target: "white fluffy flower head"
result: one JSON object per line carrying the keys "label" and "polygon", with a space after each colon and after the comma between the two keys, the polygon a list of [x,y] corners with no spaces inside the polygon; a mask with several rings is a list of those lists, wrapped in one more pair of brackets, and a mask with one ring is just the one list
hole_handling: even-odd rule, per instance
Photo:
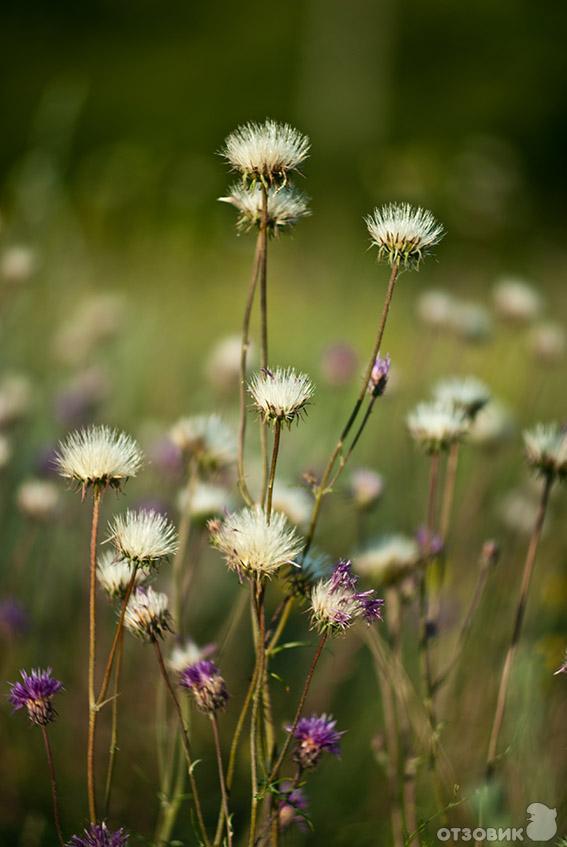
{"label": "white fluffy flower head", "polygon": [[156,565],[162,560],[175,553],[178,546],[176,529],[165,516],[154,511],[142,509],[137,511],[129,510],[123,515],[117,515],[109,527],[110,532],[107,541],[112,543],[117,552],[118,556],[135,565],[148,568]]}
{"label": "white fluffy flower head", "polygon": [[456,410],[451,404],[436,402],[419,404],[414,411],[409,414],[407,420],[408,428],[412,437],[419,444],[429,453],[437,453],[448,448],[452,444],[461,439],[467,432],[468,424],[465,416],[462,411]]}
{"label": "white fluffy flower head", "polygon": [[30,479],[22,483],[18,489],[17,498],[17,504],[21,511],[32,520],[43,521],[47,520],[53,516],[57,509],[59,502],[59,492],[57,487],[51,482],[39,479]]}
{"label": "white fluffy flower head", "polygon": [[557,478],[561,480],[567,477],[567,428],[556,423],[544,424],[539,423],[531,430],[524,432],[524,441],[527,461],[530,466],[543,475],[552,479]]}
{"label": "white fluffy flower head", "polygon": [[[289,230],[302,218],[311,214],[308,208],[308,198],[296,189],[292,187],[284,187],[280,188],[270,187],[267,194],[267,222],[268,230],[271,235],[277,235],[283,230]],[[262,189],[258,186],[249,187],[236,185],[231,187],[229,196],[219,198],[220,201],[231,204],[238,210],[237,229],[242,232],[248,231],[255,227],[259,227],[262,223],[263,195]]]}
{"label": "white fluffy flower head", "polygon": [[120,488],[127,479],[136,475],[142,463],[143,455],[136,441],[124,433],[114,430],[107,426],[93,426],[73,432],[60,446],[56,456],[56,466],[60,475],[73,481],[84,490],[91,486]]}
{"label": "white fluffy flower head", "polygon": [[269,578],[282,566],[287,564],[292,565],[302,547],[302,542],[293,528],[289,527],[286,517],[280,513],[273,514],[269,522],[263,509],[257,506],[228,515],[222,523],[215,521],[210,523],[211,540],[213,545],[222,552],[230,568],[240,573],[261,578]]}
{"label": "white fluffy flower head", "polygon": [[407,203],[389,204],[376,209],[365,220],[372,242],[378,249],[378,257],[380,261],[385,261],[392,266],[398,266],[402,268],[418,267],[421,260],[443,237],[444,229],[435,219],[431,212],[418,207],[413,207]]}
{"label": "white fluffy flower head", "polygon": [[379,538],[353,557],[353,564],[355,571],[362,575],[367,576],[378,584],[383,585],[393,584],[412,572],[420,557],[419,545],[415,539],[401,534],[395,534]]}
{"label": "white fluffy flower head", "polygon": [[[111,551],[105,551],[100,557],[97,564],[97,576],[99,584],[108,596],[112,599],[123,599],[125,596],[131,582],[134,571],[134,566],[127,561],[122,559],[117,559],[115,554]],[[137,586],[143,583],[147,576],[145,572],[138,568],[135,576],[134,585]]]}
{"label": "white fluffy flower head", "polygon": [[296,170],[308,156],[310,145],[309,138],[287,124],[281,124],[273,120],[267,120],[263,123],[250,122],[239,127],[228,136],[221,153],[234,170],[241,173],[244,180],[252,182],[260,181],[264,186],[285,184],[290,171]]}
{"label": "white fluffy flower head", "polygon": [[199,415],[180,419],[170,430],[170,438],[188,458],[196,458],[203,467],[214,470],[218,470],[229,466],[235,461],[237,452],[235,432],[229,427],[218,414],[210,415]]}
{"label": "white fluffy flower head", "polygon": [[267,370],[257,373],[251,380],[249,390],[255,405],[264,421],[273,423],[277,421],[290,425],[304,414],[314,393],[314,387],[309,377],[305,374],[296,372],[293,368],[278,368],[274,371]]}
{"label": "white fluffy flower head", "polygon": [[519,323],[529,323],[539,316],[543,307],[543,301],[541,295],[531,284],[520,279],[510,278],[504,278],[495,286],[493,294],[495,308],[499,315],[508,321]]}
{"label": "white fluffy flower head", "polygon": [[163,638],[167,632],[171,632],[173,623],[168,607],[168,599],[166,594],[154,591],[151,587],[137,589],[132,595],[125,610],[124,621],[125,626],[136,636],[147,641],[153,641],[159,638]]}
{"label": "white fluffy flower head", "polygon": [[453,406],[456,410],[464,413],[471,421],[475,419],[479,411],[487,405],[491,398],[491,392],[485,383],[473,376],[463,378],[455,377],[438,382],[434,390],[434,398],[441,403],[446,403]]}

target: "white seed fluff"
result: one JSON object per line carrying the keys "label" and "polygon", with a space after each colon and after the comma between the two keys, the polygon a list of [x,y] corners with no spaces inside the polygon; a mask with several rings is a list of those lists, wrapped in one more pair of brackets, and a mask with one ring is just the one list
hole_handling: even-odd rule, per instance
{"label": "white seed fluff", "polygon": [[377,539],[353,557],[353,567],[355,571],[374,580],[381,585],[390,584],[402,578],[411,572],[420,559],[420,551],[416,540],[410,537],[398,534],[394,534]]}
{"label": "white seed fluff", "polygon": [[176,645],[171,652],[168,662],[170,668],[176,673],[182,673],[185,669],[210,656],[215,650],[215,646],[211,644],[200,647],[192,640],[188,639],[181,645]]}
{"label": "white seed fluff", "polygon": [[172,619],[168,609],[168,598],[166,594],[154,591],[151,587],[138,589],[131,597],[125,610],[124,621],[125,626],[136,636],[148,641],[164,636],[166,632],[172,631]]}
{"label": "white seed fluff", "polygon": [[419,404],[414,411],[408,415],[407,424],[411,435],[417,443],[424,447],[429,452],[438,452],[445,449],[453,443],[461,439],[467,431],[468,426],[467,421],[463,413],[457,410],[451,405],[445,403],[433,402]]}
{"label": "white seed fluff", "polygon": [[211,528],[211,542],[224,556],[229,567],[238,572],[261,577],[271,577],[281,566],[295,564],[295,559],[302,549],[302,541],[293,528],[289,527],[286,517],[280,513],[273,514],[269,523],[265,512],[260,507],[244,508],[239,512],[228,515],[220,525],[214,524]]}
{"label": "white seed fluff", "polygon": [[178,546],[176,529],[165,516],[154,511],[142,509],[137,511],[128,510],[124,515],[117,515],[109,527],[109,535],[106,540],[112,543],[119,557],[139,566],[147,567],[155,565],[176,552]]}
{"label": "white seed fluff", "polygon": [[434,399],[442,403],[446,403],[453,406],[457,411],[461,411],[471,420],[475,418],[479,411],[487,405],[491,398],[491,392],[485,383],[473,376],[463,378],[453,377],[439,382],[434,389]]}
{"label": "white seed fluff", "polygon": [[281,124],[273,120],[267,120],[263,123],[250,122],[239,127],[228,136],[221,153],[233,169],[249,179],[259,179],[269,184],[276,183],[285,183],[289,172],[296,169],[308,156],[310,145],[309,138],[287,124]]}
{"label": "white seed fluff", "polygon": [[[99,558],[97,565],[97,578],[99,583],[102,588],[111,599],[124,598],[131,581],[134,568],[130,562],[116,558],[116,554],[111,551],[105,551]],[[134,585],[137,586],[143,583],[147,576],[146,572],[138,568],[136,571]]]}
{"label": "white seed fluff", "polygon": [[418,266],[424,255],[441,240],[444,234],[444,229],[429,211],[406,203],[388,204],[376,209],[365,220],[372,242],[378,249],[378,258],[388,262],[391,266],[398,265],[403,267]]}
{"label": "white seed fluff", "polygon": [[527,462],[534,469],[547,476],[563,478],[567,475],[567,429],[555,423],[547,424],[540,423],[531,430],[524,432],[524,442]]}
{"label": "white seed fluff", "polygon": [[92,426],[74,432],[64,442],[60,443],[56,458],[56,464],[59,474],[83,486],[96,485],[109,485],[118,487],[129,478],[136,476],[143,460],[143,455],[136,441],[124,433],[105,426]]}
{"label": "white seed fluff", "polygon": [[314,387],[309,377],[290,368],[278,368],[274,371],[263,371],[256,374],[252,379],[249,386],[249,390],[255,405],[265,422],[273,422],[277,420],[289,424],[302,415],[309,403],[314,393]]}
{"label": "white seed fluff", "polygon": [[30,479],[23,482],[20,486],[17,493],[17,504],[20,510],[31,519],[41,521],[49,519],[56,512],[59,502],[59,491],[57,487],[54,483],[40,479]]}
{"label": "white seed fluff", "polygon": [[236,435],[231,427],[227,425],[218,414],[200,415],[180,419],[170,430],[170,439],[189,457],[195,457],[202,463],[217,469],[227,467],[235,462],[237,453]]}
{"label": "white seed fluff", "polygon": [[[284,229],[290,229],[302,218],[311,214],[308,208],[308,198],[293,187],[283,187],[279,189],[271,186],[268,190],[267,205],[268,228],[274,236]],[[233,205],[238,211],[237,230],[246,231],[261,224],[262,214],[263,192],[259,186],[248,187],[237,185],[231,187],[229,196],[217,198],[222,202]]]}

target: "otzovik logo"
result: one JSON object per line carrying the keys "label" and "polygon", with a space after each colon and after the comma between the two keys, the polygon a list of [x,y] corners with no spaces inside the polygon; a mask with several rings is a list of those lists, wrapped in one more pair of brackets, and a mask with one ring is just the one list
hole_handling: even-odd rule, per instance
{"label": "otzovik logo", "polygon": [[448,828],[442,828],[437,831],[437,837],[441,842],[473,841],[477,843],[499,843],[517,841],[521,842],[528,841],[541,843],[550,841],[557,834],[556,809],[535,801],[527,807],[528,822],[526,827],[506,827]]}

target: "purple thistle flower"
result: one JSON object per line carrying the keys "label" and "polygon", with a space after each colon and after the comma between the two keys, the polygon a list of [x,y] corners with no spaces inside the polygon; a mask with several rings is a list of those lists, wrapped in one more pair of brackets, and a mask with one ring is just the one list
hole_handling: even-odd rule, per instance
{"label": "purple thistle flower", "polygon": [[190,690],[194,696],[197,707],[202,711],[208,714],[212,714],[224,708],[229,697],[225,682],[214,662],[207,659],[203,659],[186,668],[180,675],[179,685]]}
{"label": "purple thistle flower", "polygon": [[372,590],[361,593],[355,595],[360,605],[363,617],[365,618],[366,622],[370,624],[376,621],[382,620],[382,609],[384,604],[384,600],[373,596],[373,591]]}
{"label": "purple thistle flower", "polygon": [[329,579],[319,581],[313,588],[311,594],[311,608],[313,625],[323,634],[331,635],[343,632],[351,626],[358,617],[363,617],[368,624],[381,619],[382,600],[374,597],[374,592],[370,590],[363,592],[356,592],[358,577],[353,574],[350,561],[340,561]]}
{"label": "purple thistle flower", "polygon": [[432,556],[434,557],[440,555],[444,549],[444,539],[438,534],[434,533],[430,533],[426,526],[421,526],[416,533],[416,539],[423,556]]}
{"label": "purple thistle flower", "polygon": [[350,561],[344,560],[340,560],[334,569],[329,582],[329,590],[333,593],[338,592],[343,590],[354,591],[358,581],[358,577],[353,573]]}
{"label": "purple thistle flower", "polygon": [[384,359],[378,354],[372,369],[368,385],[368,392],[374,397],[378,397],[382,395],[386,388],[389,376],[391,365],[391,359],[388,353]]}
{"label": "purple thistle flower", "polygon": [[[297,743],[294,753],[294,760],[304,769],[316,767],[323,752],[327,752],[337,757],[340,757],[340,741],[343,733],[336,731],[336,721],[325,714],[318,716],[314,714],[308,718],[300,718],[293,733]],[[287,731],[292,731],[290,726]]]}
{"label": "purple thistle flower", "polygon": [[8,597],[0,600],[0,636],[11,637],[15,637],[20,636],[26,633],[29,627],[28,615],[22,605],[14,598]]}
{"label": "purple thistle flower", "polygon": [[305,813],[309,806],[306,796],[300,787],[293,788],[293,783],[286,781],[281,784],[280,791],[281,799],[279,803],[279,822],[281,829],[285,829],[294,824],[302,831],[307,831],[307,826],[305,820]]}
{"label": "purple thistle flower", "polygon": [[56,713],[51,702],[52,697],[63,689],[62,683],[51,676],[52,672],[51,667],[44,670],[32,670],[30,675],[25,670],[20,671],[23,682],[10,683],[11,689],[9,696],[14,711],[26,707],[31,722],[36,725],[45,726],[54,720]]}
{"label": "purple thistle flower", "polygon": [[67,847],[127,847],[129,837],[123,828],[112,832],[107,828],[106,823],[102,822],[101,824],[91,824],[88,829],[85,829],[82,835],[74,835],[68,843]]}

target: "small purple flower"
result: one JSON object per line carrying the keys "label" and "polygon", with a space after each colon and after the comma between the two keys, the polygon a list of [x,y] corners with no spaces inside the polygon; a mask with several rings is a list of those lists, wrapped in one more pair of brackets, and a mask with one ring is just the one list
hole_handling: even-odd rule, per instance
{"label": "small purple flower", "polygon": [[[303,769],[312,768],[317,765],[323,753],[327,752],[337,757],[340,757],[340,741],[343,733],[336,731],[336,721],[324,714],[318,716],[314,714],[310,717],[300,719],[293,733],[297,743],[294,753],[294,759]],[[289,732],[292,727],[288,727]]]}
{"label": "small purple flower", "polygon": [[353,574],[350,561],[344,560],[340,560],[333,571],[329,583],[329,590],[333,593],[342,590],[354,591],[358,578]]}
{"label": "small purple flower", "polygon": [[282,783],[280,788],[279,819],[279,823],[282,830],[294,824],[302,831],[307,831],[307,827],[305,819],[305,813],[309,806],[306,796],[300,787],[293,788],[293,783],[287,781]]}
{"label": "small purple flower", "polygon": [[0,637],[4,636],[7,638],[20,636],[26,633],[29,627],[29,623],[28,616],[23,606],[14,598],[8,597],[0,600]]}
{"label": "small purple flower", "polygon": [[208,714],[212,714],[224,708],[229,697],[225,682],[214,662],[207,659],[202,659],[188,667],[180,674],[180,685],[190,690],[194,696],[197,707],[202,711]]}
{"label": "small purple flower", "polygon": [[85,829],[82,835],[74,835],[68,843],[67,847],[127,847],[129,836],[122,828],[115,831],[111,831],[107,828],[106,823],[102,822],[101,824],[91,824],[88,829]]}
{"label": "small purple flower", "polygon": [[444,540],[439,534],[431,533],[424,525],[416,531],[416,539],[422,554],[422,556],[432,556],[434,557],[440,555],[444,549]]}
{"label": "small purple flower", "polygon": [[384,603],[384,599],[373,597],[373,591],[372,590],[361,593],[355,595],[359,602],[363,616],[368,624],[370,624],[382,620],[382,610]]}
{"label": "small purple flower", "polygon": [[23,682],[10,683],[11,689],[9,698],[14,710],[18,710],[26,707],[31,722],[36,725],[45,726],[54,720],[56,713],[51,703],[52,697],[63,689],[62,683],[51,676],[52,672],[51,667],[44,670],[32,670],[28,675],[25,670],[20,671]]}
{"label": "small purple flower", "polygon": [[319,581],[313,588],[311,594],[311,609],[313,625],[323,634],[331,635],[343,632],[349,628],[358,617],[363,617],[369,624],[381,619],[383,600],[374,597],[374,592],[370,590],[363,592],[356,592],[358,577],[354,575],[349,561],[340,561],[329,579]]}
{"label": "small purple flower", "polygon": [[391,359],[389,353],[383,358],[378,354],[372,369],[368,385],[368,392],[374,397],[378,397],[382,395],[386,388],[389,376],[391,365]]}

